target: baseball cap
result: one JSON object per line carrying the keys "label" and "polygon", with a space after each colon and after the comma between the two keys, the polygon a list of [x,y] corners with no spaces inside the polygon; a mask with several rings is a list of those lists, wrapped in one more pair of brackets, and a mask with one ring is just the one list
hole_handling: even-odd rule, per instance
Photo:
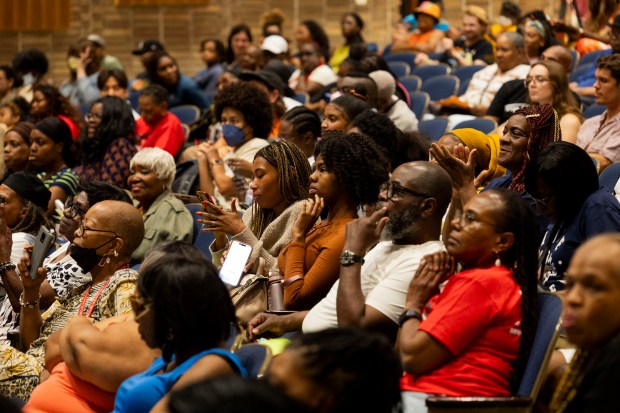
{"label": "baseball cap", "polygon": [[165,50],[164,46],[157,40],[151,39],[140,42],[138,48],[132,51],[132,55],[142,55],[148,52],[156,51],[161,50]]}
{"label": "baseball cap", "polygon": [[419,14],[424,14],[432,17],[438,21],[440,20],[441,12],[439,5],[436,4],[429,1],[425,1],[420,4],[418,8],[414,9],[413,14],[417,16]]}
{"label": "baseball cap", "polygon": [[288,52],[288,43],[284,37],[277,35],[270,35],[264,39],[260,49],[265,50],[277,55]]}
{"label": "baseball cap", "polygon": [[87,36],[87,40],[91,42],[100,47],[105,47],[105,41],[103,37],[97,34],[91,34]]}
{"label": "baseball cap", "polygon": [[255,80],[265,84],[268,88],[272,90],[276,89],[282,94],[285,86],[283,82],[279,76],[269,71],[261,70],[260,72],[244,71],[239,75],[239,79],[243,81],[250,81]]}

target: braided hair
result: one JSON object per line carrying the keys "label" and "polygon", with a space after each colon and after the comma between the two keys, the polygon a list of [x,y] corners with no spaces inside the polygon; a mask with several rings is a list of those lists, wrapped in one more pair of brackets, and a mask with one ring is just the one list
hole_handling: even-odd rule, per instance
{"label": "braided hair", "polygon": [[23,198],[19,197],[26,211],[24,217],[10,230],[14,233],[21,232],[36,235],[38,232],[41,226],[45,226],[48,230],[53,230],[55,225],[47,218],[45,209],[36,205],[32,202]]}
{"label": "braided hair", "polygon": [[530,159],[536,157],[541,149],[550,143],[562,140],[558,114],[550,104],[528,106],[515,111],[514,115],[521,115],[525,117],[529,127],[529,138],[521,169],[513,178],[511,183],[508,188],[513,191],[521,193],[524,189],[525,171]]}
{"label": "braided hair", "polygon": [[[281,196],[288,205],[300,200],[308,198],[309,179],[311,172],[309,162],[303,153],[297,146],[283,142],[275,142],[258,151],[254,158],[262,157],[278,171],[278,189]],[[275,212],[271,209],[263,209],[255,202],[252,206],[253,218],[251,225],[251,229],[257,238],[260,238],[266,228],[275,218]]]}
{"label": "braided hair", "polygon": [[525,368],[537,326],[538,320],[537,272],[538,236],[539,229],[536,215],[532,207],[523,200],[518,193],[506,190],[494,190],[495,193],[499,194],[503,202],[503,207],[501,213],[497,214],[496,229],[500,232],[510,232],[514,234],[514,244],[510,249],[502,254],[501,259],[508,267],[512,269],[514,278],[520,287],[522,294],[522,316],[520,345],[517,358],[513,364],[514,370],[511,380],[511,393],[516,393]]}
{"label": "braided hair", "polygon": [[321,120],[316,111],[311,110],[302,105],[291,109],[285,113],[281,119],[290,123],[293,127],[297,135],[302,136],[309,132],[313,135],[316,140],[321,134]]}

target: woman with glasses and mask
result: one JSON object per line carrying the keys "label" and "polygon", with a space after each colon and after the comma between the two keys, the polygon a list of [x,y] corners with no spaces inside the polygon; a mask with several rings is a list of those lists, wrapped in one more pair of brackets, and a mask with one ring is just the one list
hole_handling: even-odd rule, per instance
{"label": "woman with glasses and mask", "polygon": [[145,228],[144,238],[140,246],[133,252],[132,259],[134,264],[141,262],[147,252],[157,244],[162,241],[180,240],[191,241],[193,230],[193,217],[182,202],[174,196],[171,190],[171,186],[175,176],[176,168],[172,155],[159,148],[144,148],[133,157],[130,163],[130,173],[127,182],[134,203],[142,215]]}
{"label": "woman with glasses and mask", "polygon": [[245,201],[246,194],[252,174],[252,163],[257,152],[269,144],[267,140],[273,125],[273,115],[270,102],[266,93],[258,87],[248,82],[239,82],[220,90],[216,95],[214,102],[216,120],[222,124],[222,135],[216,143],[204,142],[199,145],[197,153],[201,191],[214,195],[219,205],[228,207],[234,197],[239,198],[237,206]]}
{"label": "woman with glasses and mask", "polygon": [[599,189],[599,183],[595,165],[585,151],[577,146],[566,142],[557,142],[549,145],[541,150],[537,157],[531,160],[526,170],[525,183],[527,190],[532,196],[541,215],[550,221],[540,247],[539,277],[541,285],[546,289],[553,291],[563,290],[565,286],[564,274],[575,251],[585,241],[598,234],[608,232],[620,232],[620,205],[612,194],[603,189]]}
{"label": "woman with glasses and mask", "polygon": [[[507,396],[515,393],[524,370],[537,325],[537,287],[535,274],[537,254],[537,222],[533,209],[512,191],[486,191],[472,198],[463,208],[463,213],[452,221],[452,229],[446,241],[447,253],[441,252],[424,257],[409,286],[404,311],[399,320],[400,328],[398,346],[405,376],[400,380],[405,413],[426,413],[425,400],[429,395],[465,396],[480,397]],[[460,264],[461,272],[453,273],[456,261]],[[440,293],[439,285],[447,280]]]}
{"label": "woman with glasses and mask", "polygon": [[81,180],[89,180],[104,181],[121,188],[126,188],[130,161],[137,151],[134,142],[135,129],[136,125],[129,105],[118,97],[107,96],[96,100],[91,106],[86,118],[86,128],[82,131],[79,142],[78,161],[79,166],[74,168],[74,172]]}
{"label": "woman with glasses and mask", "polygon": [[[377,203],[381,184],[388,180],[389,161],[381,150],[367,137],[357,134],[345,134],[341,132],[331,132],[321,139],[314,151],[315,158],[314,171],[310,177],[310,198],[303,207],[293,227],[291,242],[279,253],[278,264],[280,271],[284,276],[284,304],[287,310],[309,310],[324,297],[338,278],[340,270],[340,257],[344,245],[346,224],[357,217],[358,208]],[[324,217],[317,223],[319,216]]]}
{"label": "woman with glasses and mask", "polygon": [[[21,351],[7,345],[0,345],[0,392],[24,400],[28,399],[32,390],[48,373],[45,367],[45,349],[56,345],[60,335],[54,333],[64,327],[70,318],[79,315],[98,321],[130,311],[129,297],[133,294],[137,272],[128,268],[131,254],[144,238],[144,227],[141,216],[135,207],[124,202],[114,201],[101,201],[90,208],[76,230],[70,253],[76,264],[86,273],[90,273],[92,281],[73,290],[65,298],[55,301],[43,314],[40,308],[41,284],[47,277],[47,271],[42,267],[38,268],[35,280],[26,275],[22,277],[23,291],[18,300],[21,306],[20,321],[20,337]],[[25,253],[18,267],[21,274],[29,274],[30,258]]]}
{"label": "woman with glasses and mask", "polygon": [[[236,323],[235,311],[226,287],[220,279],[216,268],[196,251],[190,259],[177,254],[160,258],[156,265],[147,265],[141,272],[132,301],[132,306],[140,335],[149,347],[161,349],[162,356],[157,358],[147,370],[129,378],[120,385],[115,400],[114,413],[130,412],[137,413],[165,410],[169,392],[210,377],[234,374],[245,376],[246,372],[237,356],[224,349],[225,343]],[[172,243],[176,248],[196,250],[192,245],[180,243]]]}
{"label": "woman with glasses and mask", "polygon": [[528,91],[528,103],[541,105],[546,104],[551,105],[558,113],[560,124],[562,140],[575,143],[579,129],[584,120],[578,103],[573,93],[569,87],[567,74],[562,65],[553,61],[540,61],[532,66],[528,75],[525,80],[525,84]]}

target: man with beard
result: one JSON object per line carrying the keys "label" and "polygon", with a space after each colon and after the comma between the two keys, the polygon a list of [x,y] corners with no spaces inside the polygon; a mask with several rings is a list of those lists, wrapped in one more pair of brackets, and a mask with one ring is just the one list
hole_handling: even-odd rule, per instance
{"label": "man with beard", "polygon": [[[347,224],[344,250],[341,256],[340,279],[334,285],[326,297],[309,311],[282,316],[261,313],[248,323],[250,337],[278,334],[301,329],[305,332],[315,331],[333,327],[357,326],[368,330],[381,332],[391,339],[395,339],[404,305],[408,286],[418,267],[420,261],[424,256],[445,249],[439,239],[442,220],[451,198],[451,180],[448,174],[435,164],[421,161],[404,164],[395,169],[390,179],[380,196],[385,206],[368,217],[362,217]],[[382,234],[384,240],[378,243]]]}

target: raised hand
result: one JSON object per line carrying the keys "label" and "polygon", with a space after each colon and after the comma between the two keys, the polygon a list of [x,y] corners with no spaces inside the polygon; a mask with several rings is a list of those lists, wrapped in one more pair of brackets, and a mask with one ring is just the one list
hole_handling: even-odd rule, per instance
{"label": "raised hand", "polygon": [[447,279],[454,271],[454,260],[446,251],[442,251],[427,255],[421,260],[415,275],[410,282],[407,293],[406,308],[416,309],[420,312],[432,296],[436,295],[439,291],[439,285]]}
{"label": "raised hand", "polygon": [[204,225],[202,229],[203,232],[214,232],[231,235],[236,235],[243,231],[246,227],[237,211],[236,206],[237,199],[233,199],[231,203],[231,211],[227,212],[218,206],[207,201],[203,202],[205,210],[196,212],[197,216],[203,218],[196,221]]}
{"label": "raised hand", "polygon": [[352,251],[356,253],[363,254],[371,247],[379,241],[381,233],[388,220],[387,213],[387,208],[384,207],[374,212],[370,217],[363,217],[350,221],[346,226],[345,244],[343,248]]}
{"label": "raised hand", "polygon": [[314,199],[308,199],[301,209],[301,211],[294,225],[292,232],[293,241],[297,241],[297,242],[305,240],[306,235],[314,225],[319,217],[324,207],[324,200],[316,194]]}

